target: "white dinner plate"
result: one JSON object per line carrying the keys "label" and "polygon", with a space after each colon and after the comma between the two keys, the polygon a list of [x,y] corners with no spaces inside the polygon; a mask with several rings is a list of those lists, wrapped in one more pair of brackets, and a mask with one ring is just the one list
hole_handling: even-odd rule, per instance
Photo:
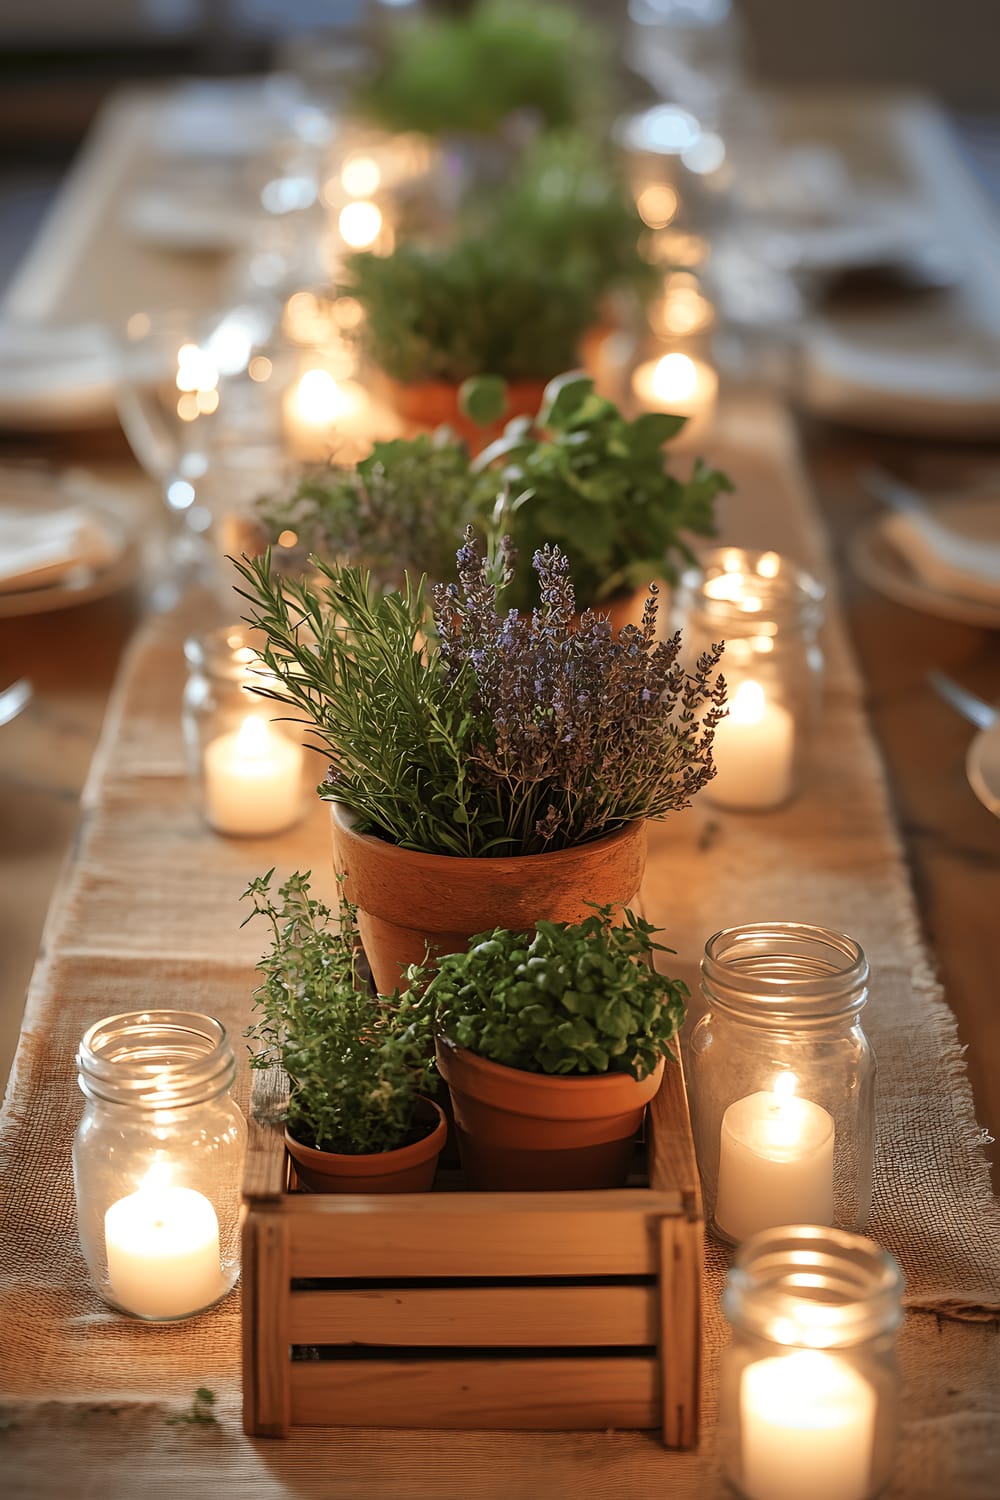
{"label": "white dinner plate", "polygon": [[[899,519],[894,512],[883,512],[859,530],[852,540],[850,548],[851,560],[857,574],[874,589],[895,601],[924,613],[985,628],[1000,628],[1000,588],[995,601],[942,590],[921,576],[892,541],[892,533]],[[971,538],[1000,544],[1000,504],[995,493],[991,496],[983,494],[952,500],[939,508],[949,527]]]}
{"label": "white dinner plate", "polygon": [[970,786],[981,803],[994,815],[1000,817],[1000,719],[989,727],[978,732],[969,745],[966,757],[966,772]]}
{"label": "white dinner plate", "polygon": [[139,558],[139,533],[140,511],[127,493],[82,473],[57,474],[48,471],[10,467],[0,469],[0,503],[30,504],[49,513],[69,507],[80,508],[103,534],[104,545],[100,562],[64,566],[55,577],[22,587],[10,586],[0,592],[0,618],[10,618],[65,609],[109,595],[127,586],[136,574]]}

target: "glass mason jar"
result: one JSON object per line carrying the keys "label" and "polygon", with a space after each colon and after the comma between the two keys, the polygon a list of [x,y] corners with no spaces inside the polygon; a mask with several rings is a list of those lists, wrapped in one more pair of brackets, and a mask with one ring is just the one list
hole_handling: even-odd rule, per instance
{"label": "glass mason jar", "polygon": [[736,927],[716,933],[706,944],[701,987],[709,1008],[693,1028],[689,1051],[689,1084],[693,1132],[705,1203],[706,1221],[719,1239],[734,1245],[763,1229],[807,1222],[854,1230],[863,1229],[870,1211],[873,1175],[875,1058],[858,1016],[868,997],[869,962],[852,938],[827,928],[791,923],[761,923]]}
{"label": "glass mason jar", "polygon": [[790,801],[799,786],[803,749],[820,710],[824,662],[819,637],[823,616],[824,586],[809,573],[774,552],[753,552],[726,546],[705,553],[700,567],[684,571],[674,600],[675,628],[683,629],[685,653],[694,659],[714,643],[726,642],[722,666],[728,689],[728,714],[716,729],[714,751],[717,774],[701,794],[716,806],[739,810],[766,810]]}
{"label": "glass mason jar", "polygon": [[216,1019],[192,1012],[163,1010],[126,1013],[100,1020],[85,1033],[78,1050],[78,1080],[88,1103],[73,1144],[73,1167],[80,1243],[95,1285],[110,1305],[142,1319],[160,1321],[187,1317],[215,1303],[231,1289],[239,1275],[241,1182],[247,1125],[230,1092],[237,1066],[225,1029]]}
{"label": "glass mason jar", "polygon": [[814,1495],[826,1500],[869,1500],[883,1490],[891,1476],[898,1416],[898,1376],[895,1358],[895,1334],[901,1320],[902,1277],[895,1260],[871,1241],[856,1235],[815,1226],[794,1226],[760,1232],[740,1248],[727,1279],[722,1305],[734,1332],[720,1369],[720,1444],[727,1477],[743,1500],[797,1500]]}
{"label": "glass mason jar", "polygon": [[182,721],[190,775],[199,792],[203,815],[209,826],[224,835],[259,836],[283,832],[299,821],[305,811],[306,757],[300,742],[301,726],[280,721],[273,716],[292,712],[253,690],[269,681],[257,655],[258,635],[244,625],[223,626],[185,642],[188,676],[183,699]]}

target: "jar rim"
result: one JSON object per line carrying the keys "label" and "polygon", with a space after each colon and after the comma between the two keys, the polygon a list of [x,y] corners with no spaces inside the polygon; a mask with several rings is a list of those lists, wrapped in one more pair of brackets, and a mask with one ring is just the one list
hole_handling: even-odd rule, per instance
{"label": "jar rim", "polygon": [[236,1075],[236,1061],[225,1026],[214,1017],[193,1011],[152,1009],[121,1013],[103,1018],[88,1028],[80,1042],[77,1056],[78,1080],[82,1091],[89,1099],[153,1110],[180,1109],[215,1098],[230,1089]]}
{"label": "jar rim", "polygon": [[813,1225],[792,1225],[763,1230],[744,1241],[736,1253],[723,1293],[723,1305],[728,1321],[779,1345],[820,1349],[848,1347],[897,1328],[902,1318],[903,1276],[896,1259],[870,1239],[848,1231]]}
{"label": "jar rim", "polygon": [[784,922],[760,922],[739,925],[716,932],[707,940],[701,965],[702,989],[709,1002],[758,1022],[793,1020],[798,1023],[858,1013],[867,1001],[870,968],[867,957],[858,942],[843,932],[812,924]]}
{"label": "jar rim", "polygon": [[[698,562],[683,571],[680,578],[680,593],[687,598],[689,608],[711,621],[743,624],[747,630],[758,630],[767,616],[802,615],[819,619],[827,591],[825,584],[806,568],[791,559],[772,550],[761,551],[724,545],[699,554]],[[712,584],[728,578],[734,581],[713,595]],[[752,609],[747,607],[749,599],[758,600],[760,608]]]}

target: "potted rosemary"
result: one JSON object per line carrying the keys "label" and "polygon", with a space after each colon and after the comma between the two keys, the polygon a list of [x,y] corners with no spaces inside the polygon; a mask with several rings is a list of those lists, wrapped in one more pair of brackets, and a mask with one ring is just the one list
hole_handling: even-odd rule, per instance
{"label": "potted rosemary", "polygon": [[[685,479],[669,471],[665,448],[683,420],[655,412],[627,421],[615,405],[595,394],[592,382],[578,371],[551,380],[531,421],[517,421],[474,461],[463,443],[445,430],[377,444],[358,466],[331,466],[304,472],[291,496],[265,501],[261,511],[265,532],[273,539],[293,531],[301,552],[363,564],[380,589],[400,586],[404,572],[441,581],[454,577],[454,539],[470,521],[509,532],[521,557],[529,558],[547,541],[556,542],[568,558],[577,604],[641,619],[635,591],[655,577],[675,578],[679,564],[694,560],[685,536],[712,536],[717,494],[732,487],[725,475],[696,461]],[[497,410],[495,383],[481,378],[468,385],[465,398],[471,409],[490,415]],[[507,603],[524,607],[538,601],[531,581],[522,574],[508,584]]]}
{"label": "potted rosemary", "polygon": [[243,895],[254,903],[250,918],[263,917],[271,928],[271,949],[256,966],[263,977],[254,997],[259,1016],[246,1033],[251,1042],[251,1067],[262,1069],[280,1065],[291,1080],[284,1137],[301,1185],[318,1192],[405,1192],[429,1190],[446,1136],[445,1117],[425,1092],[433,1086],[432,1031],[428,1008],[399,993],[373,998],[357,972],[359,955],[353,909],[341,894],[338,917],[310,893],[309,874],[295,873],[272,894],[273,870],[252,881]]}
{"label": "potted rosemary", "polygon": [[579,921],[593,902],[621,909],[639,889],[645,861],[645,821],[684,807],[714,774],[711,743],[725,700],[724,682],[715,673],[721,651],[706,652],[690,673],[679,664],[680,637],[656,640],[656,594],[648,599],[641,624],[615,634],[608,621],[586,610],[578,620],[566,556],[544,547],[532,559],[541,590],[541,607],[527,615],[502,609],[497,598],[514,574],[506,545],[490,558],[470,527],[458,556],[458,582],[434,588],[433,628],[429,630],[423,583],[380,596],[358,568],[319,561],[323,587],[273,575],[268,555],[237,564],[276,686],[260,689],[310,724],[313,745],[333,761],[321,794],[332,802],[335,857],[356,907],[361,937],[379,990],[388,991],[428,952],[456,952],[472,934],[495,926],[522,929],[540,920]]}
{"label": "potted rosemary", "polygon": [[622,924],[613,923],[611,908],[601,908],[576,924],[537,923],[533,933],[497,929],[474,936],[464,950],[442,957],[435,972],[417,970],[412,976],[436,1012],[438,1067],[451,1092],[458,1145],[467,1182],[478,1189],[526,1190],[622,1186],[629,1171],[634,1137],[646,1105],[658,1089],[667,1057],[686,1012],[687,987],[652,968],[654,951],[672,952],[652,940],[655,928],[626,909]]}

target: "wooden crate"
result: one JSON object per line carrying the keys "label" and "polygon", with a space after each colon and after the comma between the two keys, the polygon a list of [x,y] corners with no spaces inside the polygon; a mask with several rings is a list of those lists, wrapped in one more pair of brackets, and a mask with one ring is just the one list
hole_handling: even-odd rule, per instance
{"label": "wooden crate", "polygon": [[244,1430],[256,1436],[286,1436],[293,1425],[415,1427],[419,1428],[660,1429],[667,1447],[689,1448],[697,1445],[703,1222],[682,1071],[668,1063],[660,1091],[649,1107],[640,1186],[593,1192],[494,1193],[464,1191],[459,1172],[438,1171],[440,1185],[432,1194],[315,1196],[297,1193],[279,1128],[265,1123],[281,1101],[281,1077],[259,1074],[244,1187],[243,1284]]}

